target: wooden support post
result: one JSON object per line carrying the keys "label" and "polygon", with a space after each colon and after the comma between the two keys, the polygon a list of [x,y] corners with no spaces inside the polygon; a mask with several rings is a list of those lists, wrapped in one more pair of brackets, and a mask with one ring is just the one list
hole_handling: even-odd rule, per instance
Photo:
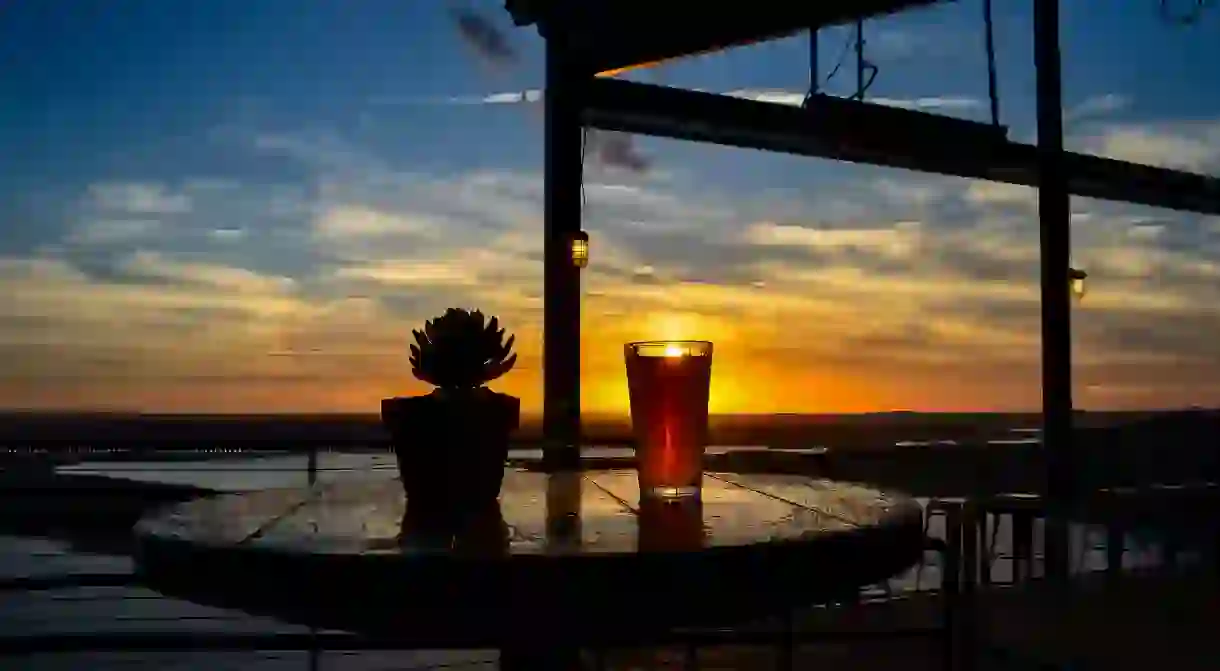
{"label": "wooden support post", "polygon": [[544,208],[544,331],[543,335],[544,403],[543,413],[544,463],[549,470],[579,469],[580,409],[580,270],[571,260],[571,239],[581,228],[582,134],[582,91],[586,82],[581,69],[567,54],[560,36],[551,36],[546,45]]}
{"label": "wooden support post", "polygon": [[1066,508],[1073,496],[1074,466],[1072,456],[1072,388],[1069,274],[1070,254],[1070,197],[1064,164],[1059,13],[1059,0],[1034,0],[1034,46],[1036,71],[1041,269],[1043,433],[1048,511],[1044,537],[1046,576],[1051,579],[1066,578],[1069,569],[1068,532],[1065,516]]}

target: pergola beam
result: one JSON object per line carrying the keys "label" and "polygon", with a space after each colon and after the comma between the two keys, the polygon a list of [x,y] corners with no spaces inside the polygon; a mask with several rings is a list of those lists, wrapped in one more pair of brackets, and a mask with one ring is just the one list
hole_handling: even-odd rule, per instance
{"label": "pergola beam", "polygon": [[[580,227],[580,126],[1038,187],[1041,245],[1044,447],[1052,512],[1047,531],[1047,575],[1062,578],[1067,570],[1067,533],[1060,510],[1073,493],[1070,303],[1068,297],[1071,195],[1220,216],[1220,178],[1063,151],[1058,0],[1034,0],[1034,48],[1037,71],[1039,144],[1012,143],[1001,126],[819,95],[798,107],[610,79],[595,74],[755,42],[799,31],[929,4],[938,0],[827,0],[804,3],[792,0],[756,0],[747,10],[729,5],[651,0],[505,0],[518,25],[536,24],[547,41],[544,372],[546,459],[552,471],[578,468],[580,425],[580,278],[568,255],[568,240]],[[555,502],[572,498],[548,494],[548,506],[565,507]]]}
{"label": "pergola beam", "polygon": [[[813,95],[807,108],[607,78],[597,78],[584,82],[584,124],[600,129],[731,146],[1038,187],[1041,181],[1037,146],[1007,141],[1005,128],[983,123],[822,95]],[[1220,178],[1065,151],[1063,159],[1070,194],[1220,216]]]}
{"label": "pergola beam", "polygon": [[536,25],[544,38],[561,34],[570,48],[569,56],[587,73],[607,73],[786,36],[802,31],[892,14],[904,10],[953,0],[755,0],[745,7],[739,3],[667,0],[506,0],[505,5],[517,26]]}

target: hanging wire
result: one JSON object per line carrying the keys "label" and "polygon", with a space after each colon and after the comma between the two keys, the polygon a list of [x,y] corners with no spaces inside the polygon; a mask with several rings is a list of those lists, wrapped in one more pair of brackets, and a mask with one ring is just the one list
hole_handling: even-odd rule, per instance
{"label": "hanging wire", "polygon": [[863,69],[867,74],[862,84],[860,84],[856,93],[851,96],[851,99],[862,101],[864,100],[865,93],[869,90],[876,79],[879,72],[879,67],[870,62],[865,61]]}
{"label": "hanging wire", "polygon": [[[819,92],[818,80],[821,77],[817,67],[818,63],[817,50],[818,46],[817,42],[816,31],[811,31],[810,51],[810,87],[802,102],[802,107],[807,107],[812,97]],[[822,85],[828,84],[838,73],[845,62],[853,42],[853,36],[849,34],[842,46],[835,64],[827,75],[822,81]]]}
{"label": "hanging wire", "polygon": [[992,6],[992,0],[983,0],[983,14],[985,30],[985,41],[986,59],[988,71],[988,90],[992,125],[1000,126],[1000,119],[995,46],[994,39],[994,26]]}
{"label": "hanging wire", "polygon": [[857,66],[857,91],[850,99],[863,101],[866,92],[871,87],[879,72],[879,68],[864,57],[864,50],[865,44],[863,28],[863,20],[858,20],[856,24],[855,39],[855,47]]}
{"label": "hanging wire", "polygon": [[847,34],[834,65],[826,76],[822,79],[819,87],[818,60],[817,50],[818,46],[817,32],[811,30],[810,41],[810,86],[802,101],[801,107],[807,107],[813,96],[819,93],[819,88],[828,84],[839,74],[854,46],[856,50],[858,70],[857,75],[857,90],[850,99],[862,100],[865,93],[876,78],[879,67],[863,58],[862,22],[858,22],[856,30]]}
{"label": "hanging wire", "polygon": [[582,125],[582,131],[580,147],[581,169],[579,182],[580,186],[580,196],[582,216],[587,207],[587,198],[584,178],[586,163],[586,151],[589,138],[589,127]]}
{"label": "hanging wire", "polygon": [[839,72],[844,64],[852,46],[854,41],[854,36],[849,34],[844,42],[837,60],[835,64],[823,81],[823,85],[828,84]]}

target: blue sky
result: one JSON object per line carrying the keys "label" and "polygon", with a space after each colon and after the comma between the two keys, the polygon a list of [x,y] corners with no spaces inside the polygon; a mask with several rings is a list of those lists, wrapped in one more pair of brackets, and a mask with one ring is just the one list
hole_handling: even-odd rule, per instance
{"label": "blue sky", "polygon": [[[498,312],[520,333],[521,367],[504,382],[530,404],[538,400],[542,129],[539,105],[503,101],[542,85],[542,43],[532,30],[514,28],[496,1],[134,0],[124,3],[83,0],[77,3],[11,2],[0,14],[0,142],[9,158],[0,177],[0,280],[14,288],[0,304],[0,405],[222,410],[359,410],[390,393],[418,390],[401,361],[409,328],[449,304],[476,304]],[[647,159],[647,170],[630,170],[596,153],[588,164],[586,226],[594,235],[594,262],[586,274],[586,406],[617,409],[623,393],[616,341],[636,337],[714,334],[725,343],[713,403],[722,410],[1007,409],[1037,407],[1036,223],[1032,190],[647,138],[606,138]],[[1213,404],[1220,353],[1203,335],[1215,327],[1220,230],[1214,219],[1076,199],[1074,256],[1095,280],[1078,317],[1078,400],[1087,407]],[[1220,11],[1190,27],[1160,21],[1157,1],[1095,4],[1063,3],[1067,142],[1077,150],[1220,175],[1220,88],[1208,85],[1220,60]],[[988,117],[979,0],[970,0],[866,24],[866,56],[880,67],[870,100],[983,120]],[[629,79],[781,101],[804,93],[806,41],[802,36],[626,74]],[[1034,138],[1030,2],[998,2],[996,20],[1002,120],[1016,139]],[[474,11],[500,29],[516,56],[511,62],[489,58],[455,28],[454,10]],[[821,36],[821,64],[828,71],[851,29],[830,29]],[[851,94],[855,66],[850,56],[826,91]]]}

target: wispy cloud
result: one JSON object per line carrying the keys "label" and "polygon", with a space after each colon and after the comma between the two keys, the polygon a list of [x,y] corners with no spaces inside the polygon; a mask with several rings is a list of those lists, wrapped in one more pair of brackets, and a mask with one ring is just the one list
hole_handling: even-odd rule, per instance
{"label": "wispy cloud", "polygon": [[100,182],[90,186],[89,194],[95,207],[106,212],[134,215],[167,215],[184,213],[190,211],[192,202],[187,194],[173,192],[167,185],[155,182]]}
{"label": "wispy cloud", "polygon": [[476,286],[478,277],[473,269],[465,269],[454,263],[407,260],[382,260],[369,263],[342,267],[335,271],[335,277],[339,279],[358,280],[368,280],[382,285],[418,288],[428,286],[453,287]]}
{"label": "wispy cloud", "polygon": [[[639,173],[647,172],[652,162],[637,148],[633,135],[588,129],[586,133],[586,155],[604,166]],[[433,103],[463,105],[534,105],[543,101],[543,91],[536,89],[529,89],[524,91],[494,93],[483,96],[456,97],[433,100],[401,101],[384,100],[380,102],[390,104]]]}
{"label": "wispy cloud", "polygon": [[74,244],[91,245],[101,245],[125,243],[146,238],[160,229],[161,223],[154,219],[87,219],[76,225],[68,236],[67,241]]}
{"label": "wispy cloud", "polygon": [[631,135],[623,133],[604,131],[588,130],[586,137],[587,146],[586,151],[590,151],[596,160],[608,167],[621,169],[637,173],[643,173],[649,171],[652,161],[638,149]]}
{"label": "wispy cloud", "polygon": [[493,66],[511,66],[516,64],[519,58],[517,51],[512,45],[508,35],[498,27],[488,15],[477,13],[467,8],[454,8],[449,11],[457,32],[463,42],[470,47],[471,52]]}
{"label": "wispy cloud", "polygon": [[[132,406],[323,409],[369,409],[380,396],[415,390],[402,362],[405,334],[422,320],[452,305],[478,306],[498,314],[517,333],[522,362],[503,387],[535,407],[540,393],[542,176],[536,171],[472,170],[441,175],[404,171],[387,159],[384,148],[335,135],[251,133],[250,146],[297,160],[305,185],[241,183],[219,197],[193,197],[190,215],[208,224],[202,231],[241,230],[241,243],[186,251],[175,247],[176,230],[133,231],[124,246],[0,258],[0,354],[28,402],[96,405],[120,396]],[[585,227],[591,231],[593,264],[583,274],[586,400],[591,409],[622,410],[621,341],[647,337],[705,337],[718,342],[713,409],[875,409],[889,407],[1036,407],[1038,386],[1038,243],[1030,189],[859,168],[850,180],[816,182],[783,202],[713,184],[696,159],[689,179],[658,180],[606,173],[589,178]],[[1208,335],[1220,326],[1220,225],[1212,221],[1076,198],[1073,261],[1088,269],[1093,286],[1077,320],[1080,374],[1094,388],[1121,387],[1126,405],[1196,401],[1220,371],[1220,350]],[[1138,148],[1145,158],[1171,158],[1174,147],[1202,145],[1191,161],[1206,163],[1220,145],[1204,124],[1088,127],[1087,141],[1100,148]],[[268,202],[285,201],[274,248],[263,249]],[[74,379],[71,395],[47,381]],[[843,213],[836,204],[846,198],[855,206]]]}
{"label": "wispy cloud", "polygon": [[430,105],[522,105],[542,102],[543,92],[539,89],[527,89],[519,91],[500,92],[483,95],[437,97],[376,97],[369,102],[374,105],[395,106]]}
{"label": "wispy cloud", "polygon": [[217,228],[209,231],[208,234],[212,239],[225,242],[237,242],[247,237],[248,231],[242,228]]}
{"label": "wispy cloud", "polygon": [[319,240],[332,242],[355,237],[383,237],[397,235],[435,235],[437,231],[432,223],[416,218],[411,218],[381,211],[364,205],[337,205],[324,208],[313,221],[312,232]]}
{"label": "wispy cloud", "polygon": [[1071,139],[1071,143],[1086,152],[1138,163],[1185,170],[1208,174],[1220,174],[1220,120],[1209,119],[1153,123],[1098,123],[1078,131]]}
{"label": "wispy cloud", "polygon": [[1087,98],[1065,110],[1064,115],[1065,122],[1071,122],[1108,115],[1128,108],[1132,103],[1131,97],[1115,93],[1107,93]]}
{"label": "wispy cloud", "polygon": [[[931,110],[974,109],[982,106],[982,100],[969,96],[931,96],[914,98],[869,97],[865,100],[870,103],[906,109]],[[807,95],[803,92],[767,89],[739,89],[726,92],[729,96],[763,102],[791,105],[801,105]]]}
{"label": "wispy cloud", "polygon": [[243,294],[263,295],[290,292],[295,286],[295,281],[287,277],[271,277],[249,270],[211,263],[181,260],[154,251],[138,251],[125,258],[119,265],[120,270],[136,277],[169,281],[186,285],[196,285]]}

